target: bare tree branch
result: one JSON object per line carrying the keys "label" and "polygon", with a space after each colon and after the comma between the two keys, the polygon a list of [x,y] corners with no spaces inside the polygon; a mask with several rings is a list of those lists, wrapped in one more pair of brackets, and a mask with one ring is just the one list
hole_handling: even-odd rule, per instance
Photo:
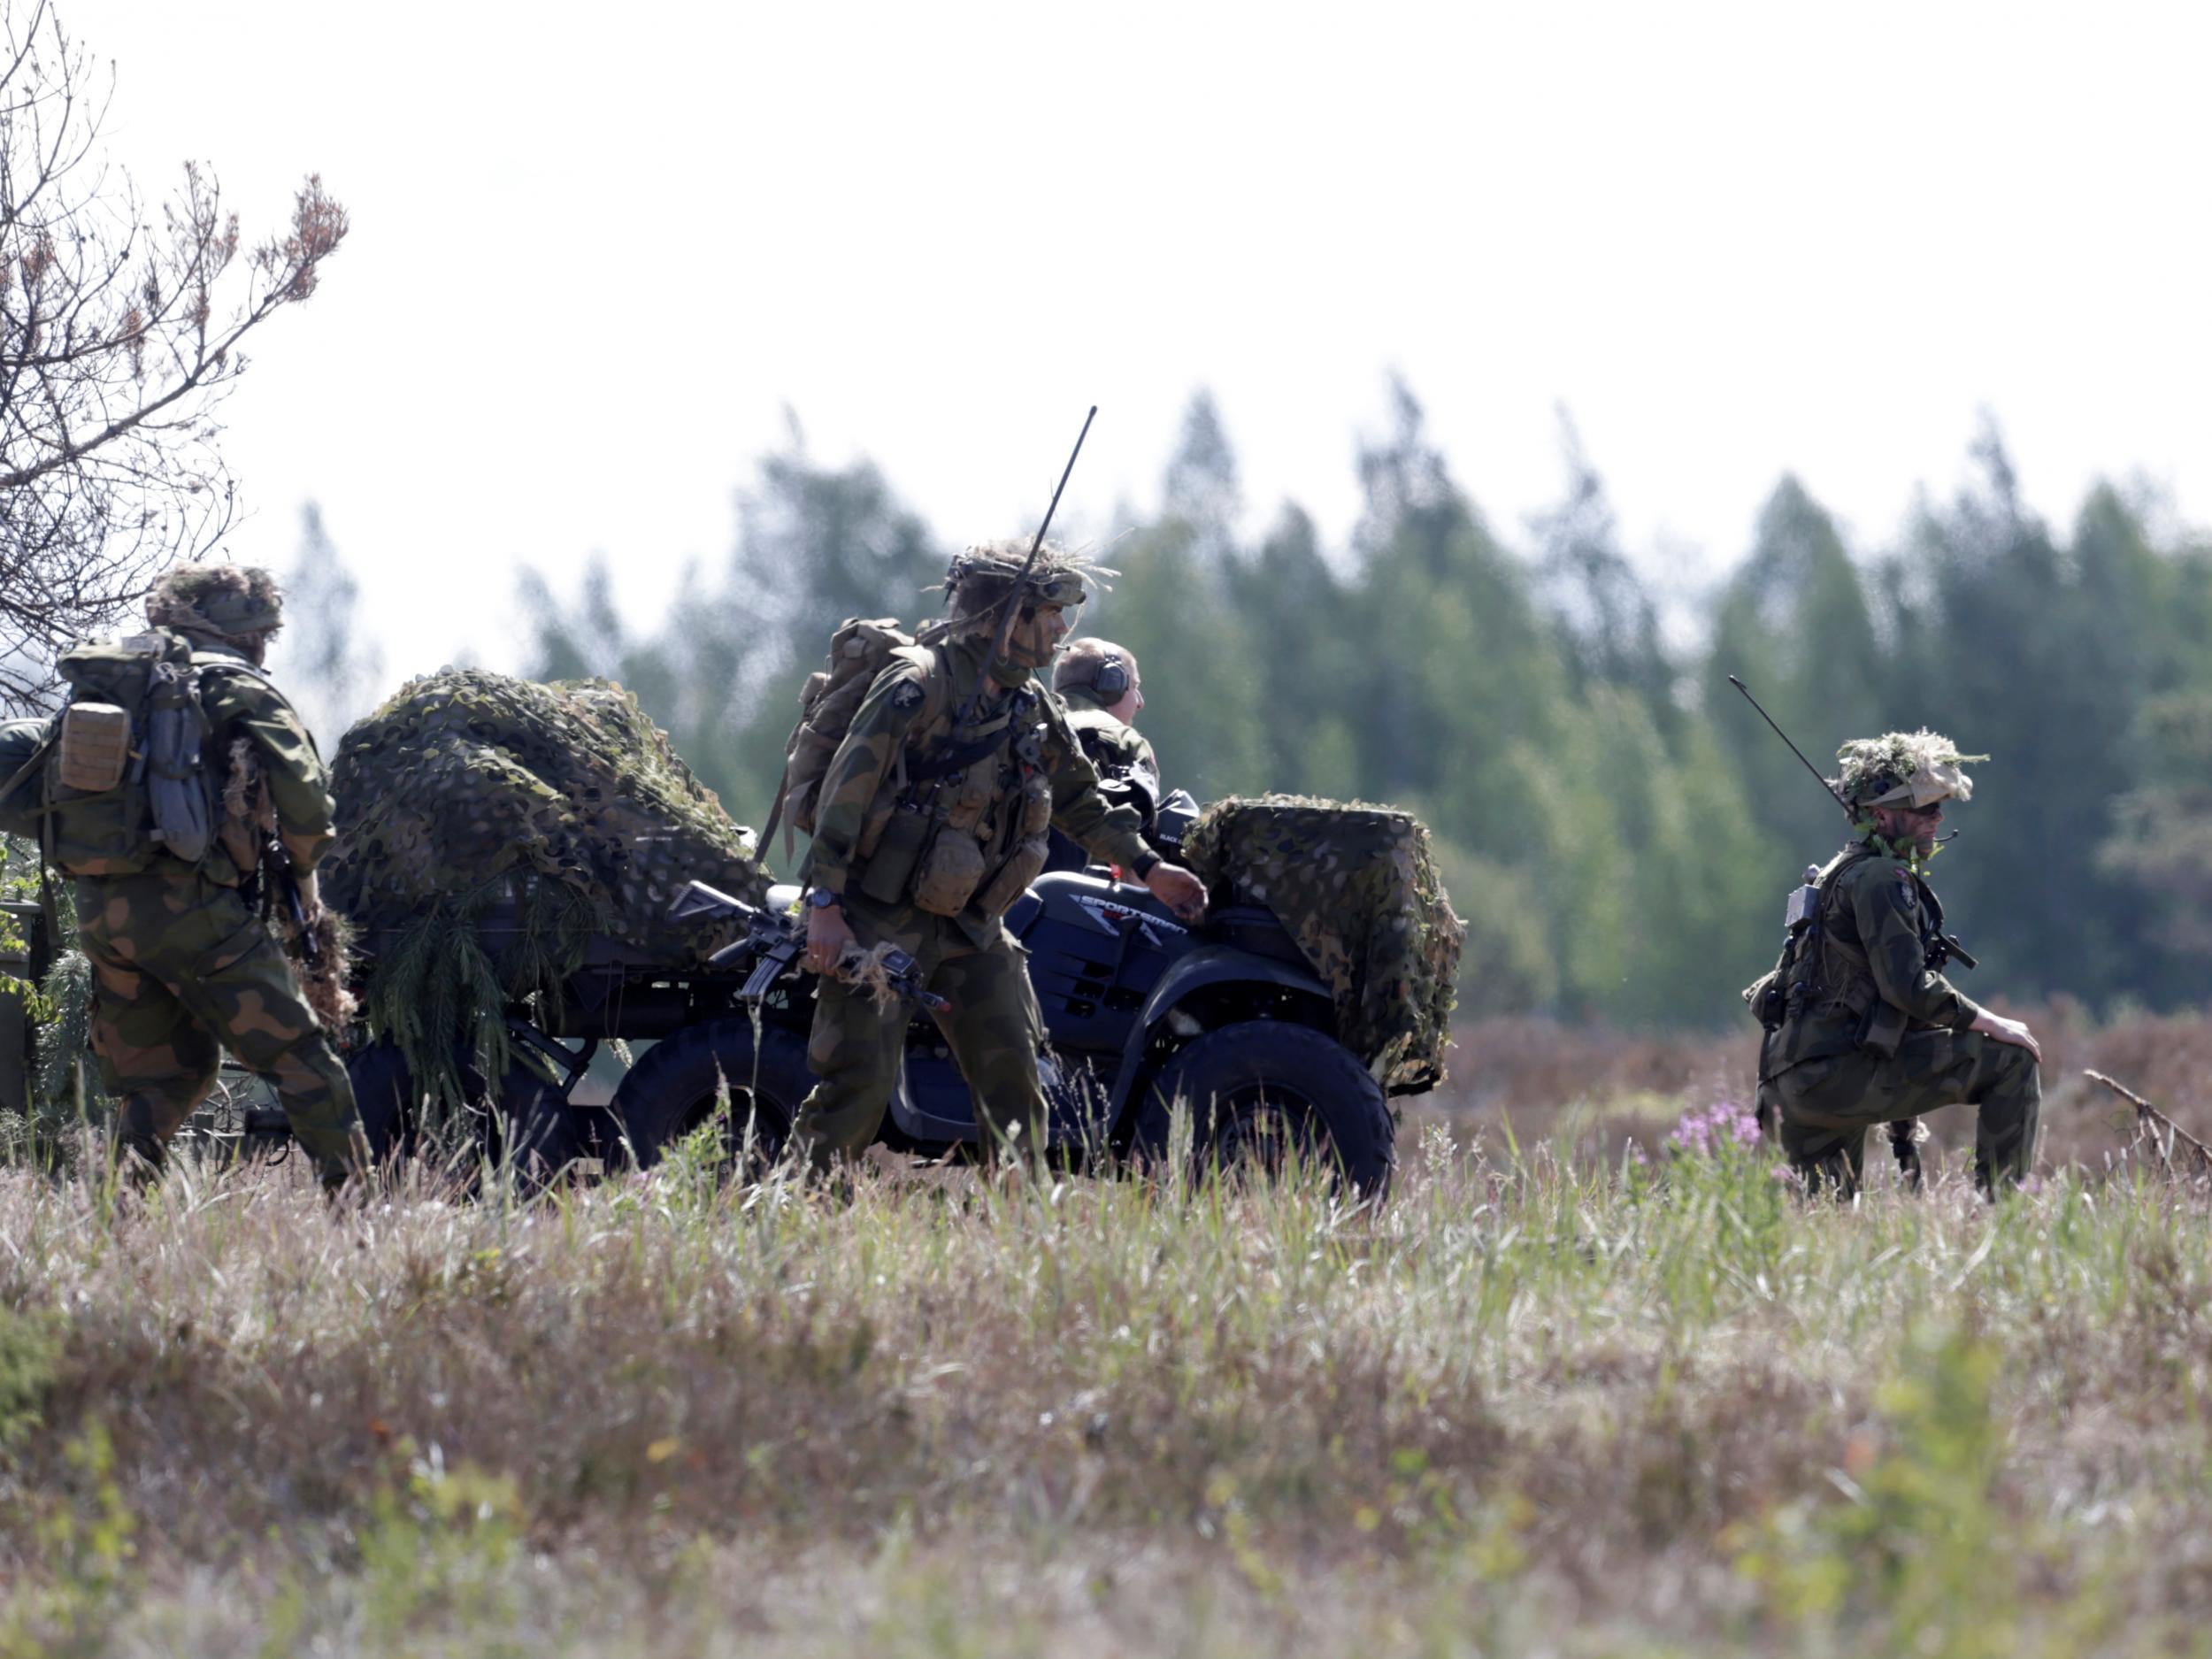
{"label": "bare tree branch", "polygon": [[114,88],[65,28],[51,0],[0,0],[0,708],[36,704],[50,687],[52,657],[73,640],[117,619],[166,565],[208,553],[233,525],[237,490],[219,452],[214,411],[248,365],[241,343],[280,309],[308,300],[348,230],[345,211],[311,175],[298,192],[288,227],[240,257],[242,234],[211,171],[187,163],[179,193],[150,215],[126,175],[104,165],[98,141]]}

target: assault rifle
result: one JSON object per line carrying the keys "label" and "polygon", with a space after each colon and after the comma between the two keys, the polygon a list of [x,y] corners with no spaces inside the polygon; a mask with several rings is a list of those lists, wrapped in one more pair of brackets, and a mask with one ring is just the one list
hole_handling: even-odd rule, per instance
{"label": "assault rifle", "polygon": [[[1731,673],[1726,680],[1740,692],[1843,811],[1855,833],[1859,825],[1858,815],[1841,794],[1820,772],[1774,721],[1740,679]],[[1978,961],[1953,934],[1939,932],[1929,953],[1928,967],[1939,972],[1947,961],[1955,961],[1970,971],[1978,966]]]}
{"label": "assault rifle", "polygon": [[296,864],[280,837],[273,833],[265,838],[262,851],[262,871],[272,896],[284,904],[299,944],[303,962],[311,974],[322,968],[322,950],[305,906]]}
{"label": "assault rifle", "polygon": [[[763,910],[695,879],[683,887],[668,912],[671,920],[738,919],[744,924],[746,933],[709,957],[710,967],[749,958],[752,967],[740,991],[741,1001],[757,1005],[772,985],[795,967],[806,947],[805,926],[795,916]],[[931,1012],[943,1012],[951,1006],[946,998],[926,990],[918,965],[910,953],[894,948],[871,953],[854,941],[833,971],[833,976],[849,983],[872,987],[879,981],[900,999]]]}
{"label": "assault rifle", "polygon": [[263,836],[258,862],[252,873],[261,917],[273,921],[280,908],[289,928],[275,929],[286,955],[293,959],[300,989],[309,1006],[327,1029],[343,1029],[351,1020],[357,1007],[350,988],[352,968],[346,933],[334,913],[319,902],[310,905],[305,889],[312,877],[303,878],[279,835],[271,833]]}

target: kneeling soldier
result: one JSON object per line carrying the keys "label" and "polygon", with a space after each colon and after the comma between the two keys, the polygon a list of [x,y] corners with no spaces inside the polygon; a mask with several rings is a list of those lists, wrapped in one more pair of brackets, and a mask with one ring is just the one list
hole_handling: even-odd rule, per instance
{"label": "kneeling soldier", "polygon": [[1974,1168],[1984,1191],[2022,1179],[2032,1164],[2040,1109],[2039,1048],[2026,1025],[1983,1010],[1953,987],[1941,972],[1947,953],[1941,907],[1921,872],[1933,851],[1946,800],[1968,801],[1973,785],[1948,740],[1924,731],[1846,743],[1835,790],[1855,816],[1855,839],[1813,879],[1809,910],[1772,983],[1783,1016],[1763,1042],[1759,1079],[1764,1103],[1778,1110],[1782,1148],[1812,1187],[1832,1184],[1847,1194],[1858,1189],[1866,1131],[1962,1101],[1978,1106]]}

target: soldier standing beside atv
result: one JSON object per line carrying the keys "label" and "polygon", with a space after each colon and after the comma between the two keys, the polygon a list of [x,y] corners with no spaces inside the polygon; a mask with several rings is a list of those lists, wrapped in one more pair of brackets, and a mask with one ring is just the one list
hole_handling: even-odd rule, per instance
{"label": "soldier standing beside atv", "polygon": [[332,838],[333,810],[325,771],[306,729],[260,665],[280,622],[280,600],[274,577],[257,568],[194,565],[165,574],[147,598],[148,634],[67,652],[59,666],[73,687],[50,769],[45,836],[53,861],[73,876],[81,941],[94,970],[92,1040],[106,1088],[120,1101],[114,1150],[146,1172],[161,1167],[165,1144],[212,1087],[223,1049],[273,1083],[296,1136],[329,1187],[364,1167],[366,1153],[347,1074],[303,994],[282,948],[241,895],[266,850],[225,818],[215,792],[235,740],[246,739],[273,809],[275,836],[300,884],[303,915],[318,914],[311,868]]}
{"label": "soldier standing beside atv", "polygon": [[[898,649],[872,682],[821,781],[805,878],[810,886],[806,965],[821,973],[855,941],[867,949],[887,944],[912,953],[930,988],[951,1002],[937,1019],[970,1089],[987,1145],[1036,1132],[1045,1110],[1036,1061],[1044,1030],[1022,956],[1000,919],[1045,865],[1048,829],[1057,826],[1101,859],[1121,865],[1183,915],[1203,910],[1204,884],[1145,845],[1134,810],[1108,804],[1057,699],[1035,682],[1069,627],[1062,612],[1086,598],[1082,566],[1048,545],[1024,573],[1025,546],[1002,541],[972,548],[954,560],[946,580],[947,616],[915,645]],[[818,1168],[855,1155],[874,1138],[896,1083],[908,1010],[825,975],[807,1053],[817,1083],[802,1107],[793,1134]],[[993,662],[993,636],[1009,603],[1016,608],[1004,661]]]}

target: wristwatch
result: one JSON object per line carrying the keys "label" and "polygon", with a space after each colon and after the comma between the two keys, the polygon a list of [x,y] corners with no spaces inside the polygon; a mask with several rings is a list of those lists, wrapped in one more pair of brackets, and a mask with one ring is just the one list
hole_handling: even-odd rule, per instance
{"label": "wristwatch", "polygon": [[807,896],[809,905],[813,909],[823,910],[841,906],[841,895],[821,888],[811,888]]}

